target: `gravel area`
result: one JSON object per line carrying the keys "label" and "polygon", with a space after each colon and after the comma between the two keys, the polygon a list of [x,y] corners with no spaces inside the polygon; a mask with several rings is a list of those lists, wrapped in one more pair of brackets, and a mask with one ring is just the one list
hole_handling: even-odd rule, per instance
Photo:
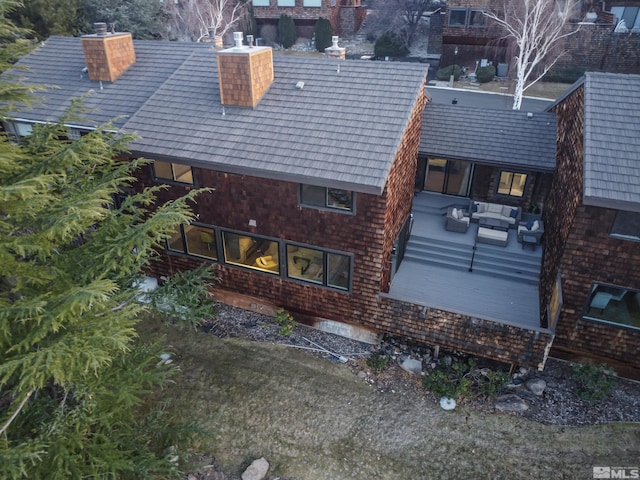
{"label": "gravel area", "polygon": [[[426,347],[413,345],[396,338],[385,338],[381,344],[373,346],[325,332],[303,325],[297,325],[290,336],[280,334],[280,328],[273,317],[220,304],[219,315],[210,323],[203,326],[204,331],[219,337],[241,337],[256,341],[282,344],[334,362],[347,362],[354,374],[382,392],[387,391],[430,397],[437,401],[421,384],[422,376],[409,374],[399,367],[398,362],[407,357],[422,360],[426,372],[434,363],[430,359],[434,351]],[[640,383],[618,378],[615,389],[606,400],[592,403],[578,398],[574,392],[576,385],[572,377],[572,363],[551,358],[544,371],[522,370],[515,373],[512,388],[504,392],[517,394],[527,402],[529,408],[525,411],[505,413],[545,424],[574,426],[581,425],[594,425],[612,422],[640,422]],[[366,364],[366,357],[373,353],[381,353],[389,356],[391,360],[383,372],[376,376]],[[526,380],[543,379],[547,386],[542,396],[536,396],[524,387]],[[482,411],[495,411],[493,405],[478,401],[468,401],[464,407]],[[478,359],[479,365],[497,369],[506,367]],[[441,349],[439,356],[457,355]]]}

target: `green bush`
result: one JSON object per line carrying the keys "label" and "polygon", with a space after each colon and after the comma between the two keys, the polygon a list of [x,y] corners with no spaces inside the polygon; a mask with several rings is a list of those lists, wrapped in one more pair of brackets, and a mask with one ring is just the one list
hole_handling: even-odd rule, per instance
{"label": "green bush", "polygon": [[278,28],[279,40],[283,48],[287,49],[294,45],[296,41],[297,37],[295,24],[291,16],[285,14],[281,14],[278,24]]}
{"label": "green bush", "polygon": [[500,394],[509,380],[509,376],[504,372],[478,368],[475,360],[471,358],[467,361],[454,359],[449,367],[443,360],[437,368],[423,379],[423,386],[429,390],[437,397],[442,397],[462,399],[477,397],[488,399],[493,398]]}
{"label": "green bush", "polygon": [[373,374],[378,374],[382,372],[387,366],[389,361],[389,357],[378,353],[374,353],[367,358],[367,364],[372,370]]}
{"label": "green bush", "polygon": [[547,82],[569,83],[569,84],[573,83],[583,76],[585,72],[585,68],[572,66],[566,67],[554,67],[547,72],[542,79],[542,81]]}
{"label": "green bush", "polygon": [[486,83],[491,81],[495,78],[496,70],[494,65],[488,65],[484,67],[479,67],[476,71],[476,78],[479,83]]}
{"label": "green bush", "polygon": [[275,313],[274,317],[277,324],[280,328],[279,333],[285,336],[290,336],[293,332],[294,329],[298,324],[291,315],[282,308],[279,308]]}
{"label": "green bush", "polygon": [[436,71],[436,79],[440,81],[448,81],[453,74],[455,81],[459,80],[461,73],[461,67],[458,65],[449,65],[451,66],[444,67]]}
{"label": "green bush", "polygon": [[577,396],[587,401],[594,402],[606,399],[616,385],[616,379],[615,372],[611,370],[604,364],[597,366],[586,364],[573,364],[573,378],[577,383],[575,392]]}
{"label": "green bush", "polygon": [[316,49],[320,52],[324,52],[326,48],[330,47],[332,44],[331,38],[333,34],[333,30],[331,24],[329,20],[325,18],[319,18],[314,28],[315,44]]}
{"label": "green bush", "polygon": [[374,45],[374,54],[378,57],[403,57],[408,55],[409,51],[404,44],[394,32],[387,32],[377,39]]}

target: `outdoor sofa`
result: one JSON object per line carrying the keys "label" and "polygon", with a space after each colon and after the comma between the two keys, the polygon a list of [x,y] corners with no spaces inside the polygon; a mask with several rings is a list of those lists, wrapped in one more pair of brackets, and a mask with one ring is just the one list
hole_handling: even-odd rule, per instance
{"label": "outdoor sofa", "polygon": [[484,219],[492,219],[501,220],[507,222],[510,227],[515,227],[521,218],[521,208],[486,202],[471,201],[471,219],[477,221]]}

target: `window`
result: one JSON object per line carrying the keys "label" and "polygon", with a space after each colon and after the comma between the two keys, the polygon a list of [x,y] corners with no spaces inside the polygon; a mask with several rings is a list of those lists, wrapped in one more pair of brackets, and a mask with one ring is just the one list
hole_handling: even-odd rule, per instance
{"label": "window", "polygon": [[348,211],[353,211],[353,192],[339,189],[335,189],[302,184],[300,187],[300,202],[302,205]]}
{"label": "window", "polygon": [[321,7],[322,1],[323,0],[303,0],[303,6],[306,7]]}
{"label": "window", "polygon": [[633,240],[640,241],[640,212],[617,211],[610,235],[614,237],[626,240]]}
{"label": "window", "polygon": [[483,10],[477,9],[471,9],[469,19],[469,27],[484,27],[486,24],[486,16],[484,15]]}
{"label": "window", "polygon": [[279,275],[280,268],[279,255],[279,245],[277,241],[273,241],[262,237],[253,236],[229,232],[223,232],[222,236],[223,240],[224,261],[229,264],[241,266]]}
{"label": "window", "polygon": [[270,1],[268,0],[253,0],[253,6],[270,6]]}
{"label": "window", "polygon": [[640,328],[640,292],[616,286],[594,283],[586,306],[585,307],[584,317],[595,320],[636,328]]}
{"label": "window", "polygon": [[154,178],[158,180],[188,184],[192,185],[194,183],[192,170],[190,166],[156,160],[153,164]]}
{"label": "window", "polygon": [[68,128],[67,133],[67,137],[68,139],[73,141],[78,140],[80,139],[82,135],[80,130],[73,128]]}
{"label": "window", "polygon": [[277,3],[278,7],[295,7],[295,0],[277,0]]}
{"label": "window", "polygon": [[451,8],[449,15],[449,27],[465,27],[467,18],[467,9],[457,8]]}
{"label": "window", "polygon": [[611,7],[611,11],[616,17],[616,24],[623,20],[625,21],[625,24],[628,29],[640,29],[640,7],[634,6],[617,6],[615,7]]}
{"label": "window", "polygon": [[189,225],[181,225],[179,231],[175,232],[167,242],[167,249],[174,252],[182,253],[193,256],[202,257],[212,260],[218,260],[215,231],[212,227],[194,224]]}
{"label": "window", "polygon": [[287,276],[293,279],[300,280],[342,290],[350,290],[351,266],[351,259],[348,255],[324,251],[320,249],[290,244],[286,244],[287,266]]}
{"label": "window", "polygon": [[507,195],[517,197],[523,197],[525,189],[527,174],[504,171],[500,173],[500,178],[498,188],[498,194]]}

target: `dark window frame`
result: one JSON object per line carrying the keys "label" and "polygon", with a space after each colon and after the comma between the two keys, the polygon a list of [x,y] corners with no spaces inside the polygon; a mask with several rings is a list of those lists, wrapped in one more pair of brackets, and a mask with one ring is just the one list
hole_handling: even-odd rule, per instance
{"label": "dark window frame", "polygon": [[[355,215],[356,211],[356,192],[349,190],[327,187],[323,187],[307,184],[299,184],[298,193],[298,204],[303,207],[308,208],[314,208],[316,209]],[[329,191],[331,190],[351,193],[351,208],[344,208],[333,206],[329,204]],[[303,188],[307,186],[324,190],[324,201],[323,205],[311,203],[305,203],[303,197]]]}
{"label": "dark window frame", "polygon": [[[521,199],[525,198],[527,188],[530,178],[530,173],[521,171],[513,170],[501,169],[498,173],[496,188],[496,194],[502,197],[514,198]],[[513,182],[516,175],[525,175],[525,180],[524,184],[522,188],[522,195],[513,195]],[[498,190],[500,190],[501,177],[502,177],[503,173],[512,174],[511,183],[509,189],[509,193],[502,193]]]}
{"label": "dark window frame", "polygon": [[[602,318],[588,313],[592,308],[597,315],[597,310],[600,309],[600,316],[604,316],[604,312],[609,306],[611,301],[621,302],[624,301],[629,309],[629,304],[633,302],[638,302],[638,307],[640,307],[640,290],[631,288],[627,288],[616,285],[594,281],[592,283],[590,291],[584,303],[581,318],[586,321],[592,321],[609,325],[614,327],[630,329],[636,331],[640,330],[640,325],[634,325],[618,322],[612,319]],[[605,298],[606,305],[601,308],[597,305],[593,305],[596,295],[601,292],[609,294],[610,298]],[[626,298],[627,296],[635,298]]]}
{"label": "dark window frame", "polygon": [[[152,177],[154,181],[178,186],[196,186],[196,181],[195,173],[192,166],[184,164],[162,160],[154,160],[150,165],[152,172]],[[191,174],[191,183],[187,182],[183,182],[175,179],[174,165],[177,165],[189,167]],[[167,178],[158,176],[156,172],[155,163],[156,161],[168,164],[171,166],[172,174],[172,178]]]}
{"label": "dark window frame", "polygon": [[[620,210],[618,210],[610,229],[609,236],[620,240],[636,242],[640,242],[640,212],[631,212]],[[622,223],[627,223],[627,222],[631,224],[631,230],[637,232],[637,234],[627,233],[623,230],[630,227],[626,225],[619,225]],[[638,225],[637,230],[633,228],[635,223]],[[623,218],[626,216],[637,217],[635,218]],[[619,228],[619,231],[614,231]]]}
{"label": "dark window frame", "polygon": [[[219,229],[211,225],[199,222],[195,222],[188,224],[179,224],[179,231],[183,248],[181,249],[172,248],[169,243],[170,239],[165,239],[165,250],[169,253],[175,255],[184,256],[214,263],[220,263],[220,254],[219,247],[220,243],[219,234]],[[213,236],[214,250],[216,258],[204,255],[200,255],[189,250],[189,243],[187,240],[187,233],[185,229],[186,226],[190,226],[212,230]]]}
{"label": "dark window frame", "polygon": [[[354,258],[354,254],[331,249],[286,240],[283,242],[285,263],[284,274],[284,278],[288,280],[302,283],[306,285],[311,285],[335,291],[346,293],[351,293],[353,282]],[[347,258],[349,262],[348,275],[348,286],[344,288],[329,283],[328,275],[324,274],[321,282],[305,279],[299,276],[291,276],[289,271],[288,246],[314,250],[323,254],[323,272],[329,272],[329,255],[339,255]]]}
{"label": "dark window frame", "polygon": [[[469,15],[469,8],[450,8],[449,11],[448,22],[448,26],[458,28],[464,28],[468,25]],[[464,22],[460,23],[451,23],[451,20],[454,14],[455,13],[460,14],[458,13],[464,12]]]}
{"label": "dark window frame", "polygon": [[[470,8],[469,11],[467,21],[469,28],[485,28],[487,25],[487,16],[482,13],[486,10],[478,8]],[[480,13],[478,18],[483,19],[481,23],[473,23],[474,13]]]}
{"label": "dark window frame", "polygon": [[[282,272],[283,268],[282,261],[282,241],[280,238],[276,238],[244,231],[240,231],[226,228],[219,228],[220,248],[219,262],[225,265],[255,272],[260,272],[272,276],[276,276],[282,278]],[[225,246],[225,234],[230,234],[276,243],[278,256],[278,271],[273,271],[268,269],[236,262],[228,261],[226,257]],[[252,254],[259,250],[259,249],[252,251]]]}

